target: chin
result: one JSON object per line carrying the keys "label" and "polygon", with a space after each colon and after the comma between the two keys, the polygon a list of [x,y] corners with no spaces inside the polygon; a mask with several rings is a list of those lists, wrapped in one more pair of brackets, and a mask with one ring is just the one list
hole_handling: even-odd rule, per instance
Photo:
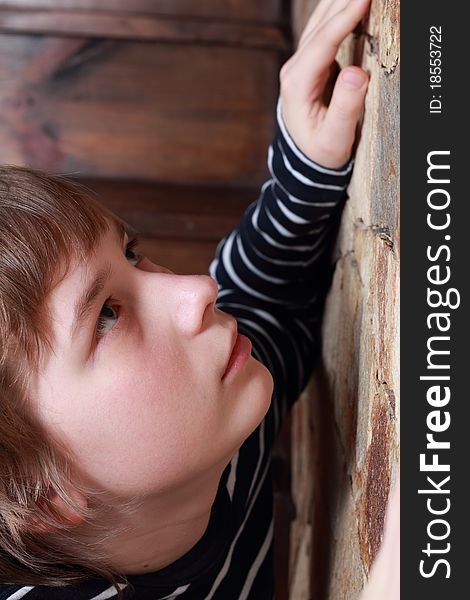
{"label": "chin", "polygon": [[253,359],[252,372],[247,388],[247,393],[249,400],[245,400],[245,406],[247,410],[247,433],[245,439],[257,428],[264,418],[269,409],[272,399],[272,395],[274,387],[273,377],[267,367],[255,359]]}

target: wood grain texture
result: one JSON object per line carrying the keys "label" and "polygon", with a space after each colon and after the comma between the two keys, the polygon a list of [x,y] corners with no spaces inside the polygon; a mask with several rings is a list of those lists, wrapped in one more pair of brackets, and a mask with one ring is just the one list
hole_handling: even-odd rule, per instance
{"label": "wood grain texture", "polygon": [[266,178],[265,155],[274,131],[273,115],[278,85],[279,54],[267,50],[189,45],[183,46],[97,39],[3,35],[0,41],[0,162],[30,165],[47,170],[80,174],[84,176],[152,180],[185,183],[217,183],[237,186],[258,185]]}
{"label": "wood grain texture", "polygon": [[92,10],[109,11],[117,13],[142,13],[172,16],[212,18],[237,20],[241,21],[246,20],[273,23],[279,22],[283,0],[258,0],[254,2],[247,2],[243,0],[227,0],[223,2],[219,0],[177,0],[49,0],[0,0],[0,8],[43,9],[51,9],[62,8],[68,10]]}
{"label": "wood grain texture", "polygon": [[[292,600],[297,600],[297,590],[316,600],[357,600],[381,541],[385,511],[391,485],[396,478],[399,455],[399,196],[399,0],[390,0],[385,3],[373,2],[362,34],[350,36],[337,55],[340,64],[357,63],[371,73],[363,123],[354,170],[335,251],[336,268],[325,311],[322,360],[308,389],[293,415],[293,446],[294,492],[298,517],[292,528],[290,574]],[[315,2],[298,2],[295,8],[299,33]],[[308,575],[305,570],[305,531],[312,531]]]}
{"label": "wood grain texture", "polygon": [[187,186],[183,185],[79,178],[73,178],[88,190],[112,211],[120,216],[143,236],[152,238],[180,240],[217,242],[238,225],[245,209],[257,198],[259,191],[255,188],[230,188],[215,186]]}
{"label": "wood grain texture", "polygon": [[288,41],[277,26],[231,21],[204,21],[200,20],[163,17],[155,15],[125,14],[98,11],[42,10],[18,10],[0,9],[0,32],[11,33],[61,35],[91,37],[104,37],[112,39],[123,39],[185,44],[215,44],[223,46],[266,48],[285,50],[288,46]]}

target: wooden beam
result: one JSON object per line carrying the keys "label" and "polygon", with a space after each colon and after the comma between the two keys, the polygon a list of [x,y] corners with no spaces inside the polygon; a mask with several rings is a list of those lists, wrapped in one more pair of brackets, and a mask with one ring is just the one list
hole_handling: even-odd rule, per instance
{"label": "wooden beam", "polygon": [[175,18],[187,18],[234,21],[245,21],[269,24],[276,24],[285,17],[282,10],[286,0],[257,0],[253,2],[247,2],[247,0],[231,0],[227,1],[211,0],[141,0],[0,0],[1,8],[34,10],[41,9],[56,9],[82,11],[103,11],[126,15],[131,14],[157,15]]}
{"label": "wooden beam", "polygon": [[259,194],[258,188],[232,188],[225,186],[199,186],[177,185],[155,182],[142,182],[132,181],[76,178],[77,182],[93,192],[102,203],[138,230],[142,237],[173,240],[216,243],[238,225],[244,211],[250,203],[256,200]]}
{"label": "wooden beam", "polygon": [[2,8],[0,12],[0,32],[11,33],[36,34],[107,38],[194,44],[214,44],[228,46],[274,49],[285,51],[288,47],[288,41],[280,29],[274,26],[244,22],[224,21],[206,21],[187,18],[170,18],[153,15],[131,14],[118,14],[109,12],[62,10],[14,10]]}

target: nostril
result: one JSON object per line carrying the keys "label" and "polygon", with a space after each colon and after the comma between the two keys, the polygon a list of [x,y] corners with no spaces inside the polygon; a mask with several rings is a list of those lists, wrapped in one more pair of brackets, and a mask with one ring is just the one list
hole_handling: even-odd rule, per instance
{"label": "nostril", "polygon": [[211,313],[214,313],[214,303],[209,303],[206,307],[203,313],[201,323],[201,329],[203,329],[207,326],[209,326],[208,319],[210,319],[211,315]]}

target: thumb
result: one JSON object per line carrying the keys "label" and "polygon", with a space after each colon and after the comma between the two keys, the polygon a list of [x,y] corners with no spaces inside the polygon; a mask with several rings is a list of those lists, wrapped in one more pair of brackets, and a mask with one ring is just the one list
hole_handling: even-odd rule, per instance
{"label": "thumb", "polygon": [[336,144],[341,143],[345,161],[350,156],[355,137],[356,125],[362,112],[369,79],[368,74],[361,68],[354,66],[350,66],[342,70],[336,81],[328,109],[325,116],[320,136],[324,136],[325,145],[330,140],[336,140]]}

